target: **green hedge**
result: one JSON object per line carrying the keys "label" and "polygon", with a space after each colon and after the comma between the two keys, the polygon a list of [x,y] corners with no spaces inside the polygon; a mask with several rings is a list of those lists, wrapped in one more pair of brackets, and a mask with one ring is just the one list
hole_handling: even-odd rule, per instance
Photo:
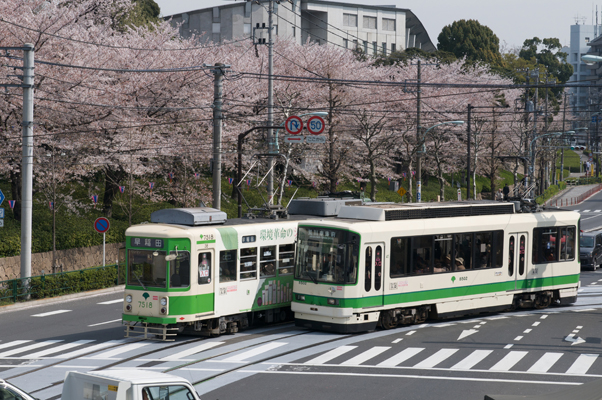
{"label": "green hedge", "polygon": [[548,200],[558,193],[560,191],[565,189],[567,185],[566,182],[560,182],[558,186],[556,185],[552,185],[545,190],[543,194],[536,198],[536,202],[539,204],[543,204]]}
{"label": "green hedge", "polygon": [[75,293],[111,287],[124,282],[125,274],[125,269],[123,266],[111,265],[103,267],[97,267],[88,269],[31,277],[29,280],[29,292],[23,290],[22,279],[17,279],[0,282],[0,304],[23,300],[29,293],[32,299],[39,299],[58,296],[66,294]]}

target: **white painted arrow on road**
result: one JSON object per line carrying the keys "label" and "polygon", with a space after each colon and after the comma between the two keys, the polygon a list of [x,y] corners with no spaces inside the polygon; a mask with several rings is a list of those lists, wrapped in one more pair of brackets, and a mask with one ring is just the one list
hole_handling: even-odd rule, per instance
{"label": "white painted arrow on road", "polygon": [[579,337],[573,337],[576,335],[572,334],[569,334],[565,339],[565,341],[572,342],[571,345],[579,344],[587,342],[585,340]]}
{"label": "white painted arrow on road", "polygon": [[474,329],[470,329],[468,330],[463,330],[463,332],[462,332],[457,340],[460,340],[469,336],[473,334],[478,332],[478,330]]}

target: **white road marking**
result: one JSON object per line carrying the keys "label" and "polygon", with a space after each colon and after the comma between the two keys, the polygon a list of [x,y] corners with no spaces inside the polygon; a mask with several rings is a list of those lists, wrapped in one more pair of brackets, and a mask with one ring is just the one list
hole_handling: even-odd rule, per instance
{"label": "white road marking", "polygon": [[53,358],[66,359],[79,357],[80,355],[85,354],[91,353],[108,347],[125,343],[124,338],[119,340],[115,340],[109,341],[81,349],[68,353],[53,357]]}
{"label": "white road marking", "polygon": [[475,350],[468,356],[450,368],[452,369],[467,370],[472,368],[478,363],[484,359],[494,351],[492,350]]}
{"label": "white road marking", "polygon": [[179,352],[175,354],[172,354],[161,359],[161,361],[176,361],[200,352],[210,349],[219,345],[223,344],[225,342],[211,342],[205,343],[194,347],[184,351]]}
{"label": "white road marking", "polygon": [[539,318],[541,319],[545,319],[549,316],[547,315],[543,315]]}
{"label": "white road marking", "polygon": [[511,351],[501,360],[488,370],[493,371],[508,371],[517,363],[524,357],[527,355],[528,351]]}
{"label": "white road marking", "polygon": [[509,348],[513,347],[514,344],[509,344],[505,346],[504,349],[511,349]]}
{"label": "white road marking", "polygon": [[0,344],[0,349],[8,347],[16,346],[32,341],[30,340],[17,340],[15,341],[8,342],[6,343]]}
{"label": "white road marking", "polygon": [[531,325],[535,327],[539,325],[541,323],[539,322],[535,322]]}
{"label": "white road marking", "polygon": [[71,310],[56,310],[50,312],[33,315],[30,316],[33,317],[44,317],[59,314],[73,311]]}
{"label": "white road marking", "polygon": [[395,339],[392,343],[394,344],[398,343],[404,339],[400,338],[397,338],[399,339]]}
{"label": "white road marking", "polygon": [[547,352],[530,368],[529,367],[528,372],[544,373],[548,371],[563,355],[563,353],[559,353]]}
{"label": "white road marking", "polygon": [[410,347],[405,349],[394,356],[378,364],[378,366],[387,367],[393,367],[398,365],[419,353],[425,349],[423,348],[414,348]]}
{"label": "white road marking", "polygon": [[584,327],[582,326],[577,326],[576,329],[581,329]]}
{"label": "white road marking", "polygon": [[15,349],[10,350],[2,353],[0,353],[0,358],[3,358],[12,356],[12,355],[21,353],[38,348],[46,346],[57,343],[62,342],[62,340],[47,340],[49,341],[45,341],[32,344],[28,346],[22,347]]}
{"label": "white road marking", "polygon": [[586,374],[589,369],[593,364],[599,356],[599,354],[581,354],[566,372],[566,374]]}
{"label": "white road marking", "polygon": [[460,349],[442,349],[437,352],[414,366],[414,368],[432,368],[434,367],[448,358],[458,351]]}
{"label": "white road marking", "polygon": [[99,354],[91,357],[87,357],[84,359],[104,359],[102,360],[112,359],[114,356],[138,349],[139,348],[149,345],[151,343],[131,343]]}
{"label": "white road marking", "polygon": [[221,362],[244,362],[248,359],[255,356],[262,354],[269,351],[288,344],[284,342],[272,342],[247,351],[240,354],[229,357],[223,360],[218,360]]}
{"label": "white road marking", "polygon": [[518,336],[513,340],[518,341],[519,341],[524,337],[522,336]]}
{"label": "white road marking", "polygon": [[531,329],[526,329],[522,332],[526,334],[531,332],[533,330]]}
{"label": "white road marking", "polygon": [[341,365],[359,365],[377,356],[387,350],[391,347],[380,346],[376,346],[340,364]]}
{"label": "white road marking", "polygon": [[323,364],[352,350],[358,346],[340,346],[317,357],[304,363],[307,364]]}
{"label": "white road marking", "polygon": [[56,353],[75,347],[93,342],[95,340],[80,340],[75,342],[66,344],[37,352],[38,353],[29,354],[26,356],[19,357],[26,359],[32,359],[47,356],[47,355]]}
{"label": "white road marking", "polygon": [[123,302],[123,299],[115,299],[117,300],[113,300],[102,302],[96,303],[99,305],[106,305],[119,303]]}
{"label": "white road marking", "polygon": [[117,319],[100,323],[89,325],[87,326],[89,327],[93,327],[101,325],[113,323],[117,322],[121,322],[122,321],[121,317],[120,319]]}
{"label": "white road marking", "polygon": [[408,335],[413,335],[416,331],[410,331],[405,334],[407,335],[410,336]]}

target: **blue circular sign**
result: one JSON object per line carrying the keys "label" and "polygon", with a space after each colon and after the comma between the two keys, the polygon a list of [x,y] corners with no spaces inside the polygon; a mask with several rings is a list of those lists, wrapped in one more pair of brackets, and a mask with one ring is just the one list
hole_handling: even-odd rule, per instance
{"label": "blue circular sign", "polygon": [[105,233],[109,230],[110,224],[108,219],[104,217],[100,217],[95,220],[94,225],[94,229],[99,233]]}

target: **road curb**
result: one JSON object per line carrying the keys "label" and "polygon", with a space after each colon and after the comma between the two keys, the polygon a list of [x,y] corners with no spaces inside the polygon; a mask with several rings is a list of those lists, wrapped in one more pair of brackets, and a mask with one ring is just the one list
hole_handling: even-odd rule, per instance
{"label": "road curb", "polygon": [[83,298],[95,297],[118,292],[124,291],[126,285],[119,285],[114,287],[71,294],[49,298],[16,303],[3,306],[0,306],[0,314],[15,311],[42,306],[72,301]]}

